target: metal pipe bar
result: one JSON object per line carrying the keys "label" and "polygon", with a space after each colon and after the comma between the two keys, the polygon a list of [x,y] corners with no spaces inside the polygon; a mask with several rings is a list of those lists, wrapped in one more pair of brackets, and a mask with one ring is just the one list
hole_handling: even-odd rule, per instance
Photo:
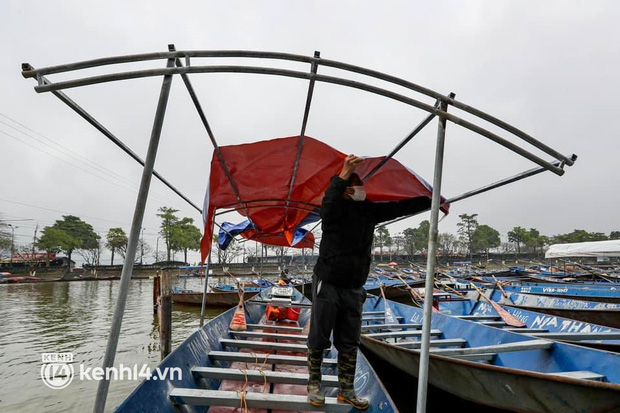
{"label": "metal pipe bar", "polygon": [[[432,297],[434,287],[435,257],[437,248],[438,236],[438,219],[441,200],[441,189],[444,151],[446,124],[446,118],[440,118],[438,124],[435,164],[432,198],[427,262],[426,269],[425,297]],[[428,378],[430,338],[431,334],[432,306],[432,299],[424,300],[423,320],[420,357],[417,402],[417,413],[426,413],[426,405]],[[447,111],[448,103],[441,101],[441,110]]]}
{"label": "metal pipe bar", "polygon": [[201,312],[199,324],[199,328],[203,328],[206,311],[206,305],[208,290],[209,268],[210,266],[211,256],[210,252],[207,259],[207,262],[204,280],[204,287],[201,308]]}
{"label": "metal pipe bar", "polygon": [[25,78],[34,78],[38,75],[43,75],[54,74],[97,67],[118,64],[161,59],[180,58],[188,58],[192,57],[199,58],[259,58],[281,60],[294,61],[304,63],[311,63],[313,59],[307,56],[294,54],[275,52],[247,51],[239,50],[223,50],[219,51],[187,51],[157,52],[101,58],[73,63],[35,69],[28,63],[22,63],[22,76]]}
{"label": "metal pipe bar", "polygon": [[327,59],[321,59],[322,65],[360,74],[361,74],[398,85],[447,103],[459,109],[478,117],[515,135],[557,159],[565,161],[570,166],[572,166],[572,158],[558,152],[519,129],[499,119],[480,110],[434,91],[419,85],[394,76],[388,75],[384,73],[345,63]]}
{"label": "metal pipe bar", "polygon": [[[262,58],[312,63],[316,60],[306,56],[282,53],[247,51],[234,51],[182,51],[170,53],[152,53],[105,58],[39,69],[35,69],[28,63],[22,64],[22,75],[27,78],[50,74],[114,64],[175,57],[211,57]],[[505,122],[480,110],[424,87],[397,77],[373,70],[345,63],[327,59],[321,59],[322,65],[360,74],[382,80],[434,98],[438,100],[445,101],[457,108],[469,113],[512,133],[541,150],[560,160],[564,160],[570,167],[572,164],[571,158],[558,152],[524,132]]]}
{"label": "metal pipe bar", "polygon": [[[537,167],[539,168],[534,168],[513,176],[496,182],[480,188],[476,190],[470,191],[454,197],[447,200],[446,203],[449,204],[460,201],[469,197],[483,193],[500,187],[538,174],[546,171],[546,169],[541,167]],[[559,167],[562,163],[559,160],[553,164]]]}
{"label": "metal pipe bar", "polygon": [[[505,179],[465,193],[447,200],[441,205],[447,204],[451,204],[468,198],[506,185],[538,174],[547,170],[544,168],[540,167],[538,168],[534,168],[524,172]],[[377,228],[389,225],[417,215],[418,214],[412,214],[389,221],[378,225]],[[556,166],[561,166],[563,162],[557,161],[553,163]],[[573,155],[573,162],[577,159],[577,155]]]}
{"label": "metal pipe bar", "polygon": [[[241,198],[237,187],[233,179],[220,148],[215,139],[214,135],[206,117],[193,87],[186,73],[182,73],[181,76],[191,98],[213,146],[219,161],[224,172],[229,181],[230,184],[239,204],[242,205]],[[177,67],[184,67],[179,59],[175,59]],[[246,216],[249,211],[246,210]]]}
{"label": "metal pipe bar", "polygon": [[[284,206],[285,200],[279,199],[270,199],[267,198],[263,199],[258,199],[254,200],[244,201],[244,204],[253,204],[261,202],[267,202],[282,203],[282,205],[275,205],[278,206]],[[301,201],[291,200],[290,203],[292,204],[309,207],[310,208],[317,208],[321,206],[320,204],[315,204]],[[237,204],[230,203],[225,205],[219,207],[231,207]]]}
{"label": "metal pipe bar", "polygon": [[[145,163],[143,159],[140,157],[128,147],[118,138],[100,123],[91,115],[63,92],[61,91],[52,91],[52,93],[64,103],[72,109],[81,117],[93,126],[117,146],[124,152],[137,162],[144,167]],[[161,182],[184,200],[202,214],[202,209],[195,204],[162,176],[158,172],[154,170],[153,175],[158,178]],[[48,82],[50,81],[43,77],[42,82]]]}
{"label": "metal pipe bar", "polygon": [[[285,200],[277,199],[256,199],[258,200],[244,201],[244,204],[253,204],[261,202],[267,202],[282,203],[282,205],[273,205],[276,206],[285,206]],[[291,204],[310,207],[313,208],[317,208],[321,206],[321,205],[314,204],[306,202],[300,201],[290,201]],[[228,204],[219,206],[219,208],[225,208],[232,207],[238,203],[232,203]],[[264,206],[270,206],[269,204]]]}
{"label": "metal pipe bar", "polygon": [[[456,124],[479,134],[497,143],[531,161],[560,176],[564,174],[564,170],[555,166],[539,157],[534,155],[518,146],[493,133],[470,122],[448,114],[445,118]],[[564,158],[559,160],[564,161]]]}
{"label": "metal pipe bar", "polygon": [[[446,119],[465,128],[482,135],[511,150],[539,165],[561,176],[565,172],[558,168],[514,144],[483,128],[463,119],[440,110],[430,105],[394,92],[355,81],[323,75],[313,75],[309,73],[282,69],[276,69],[260,67],[236,66],[223,66],[197,67],[190,67],[158,69],[112,74],[55,83],[34,87],[37,92],[50,91],[127,79],[185,73],[243,73],[277,75],[281,76],[305,79],[313,77],[318,81],[345,86],[362,90],[390,98],[418,108]],[[545,150],[553,157],[555,152],[551,153]],[[562,158],[557,160],[566,160]]]}
{"label": "metal pipe bar", "polygon": [[316,75],[318,67],[318,60],[320,57],[320,52],[315,51],[314,57],[315,57],[311,65],[311,72],[312,76],[309,82],[307,95],[301,130],[298,143],[297,151],[289,186],[286,202],[286,207],[284,213],[284,219],[286,222],[288,215],[288,207],[292,193],[296,177],[301,156],[309,113],[312,100],[315,82],[314,75]]}
{"label": "metal pipe bar", "polygon": [[[119,338],[133,267],[136,251],[141,229],[158,147],[172,81],[172,75],[164,76],[153,126],[145,164],[143,171],[128,243],[125,260],[122,271],[118,294],[103,363],[103,370],[106,371],[113,366]],[[106,378],[99,381],[94,409],[94,413],[102,413],[105,407],[110,381]],[[174,66],[174,61],[170,58],[167,62],[168,67]]]}
{"label": "metal pipe bar", "polygon": [[[248,207],[249,209],[270,208],[285,208],[285,206],[283,205],[272,206],[270,205],[259,205],[255,206],[252,206]],[[224,210],[215,214],[214,216],[219,216],[227,214],[233,212],[237,211],[242,208],[230,208],[232,209]],[[292,209],[307,212],[312,212],[312,210],[305,209],[300,207],[297,207],[289,206],[289,209]]]}
{"label": "metal pipe bar", "polygon": [[311,232],[312,232],[321,224],[322,220],[319,220],[314,227],[311,227],[313,228],[308,231]]}
{"label": "metal pipe bar", "polygon": [[428,124],[431,120],[435,118],[436,114],[432,113],[426,118],[406,137],[394,148],[390,154],[389,154],[377,165],[362,179],[362,182],[365,182],[371,177],[383,166],[399,151]]}

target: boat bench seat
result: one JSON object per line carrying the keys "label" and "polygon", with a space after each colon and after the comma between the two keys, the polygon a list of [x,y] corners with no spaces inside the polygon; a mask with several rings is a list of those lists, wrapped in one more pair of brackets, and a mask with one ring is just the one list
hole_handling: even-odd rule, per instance
{"label": "boat bench seat", "polygon": [[549,330],[545,329],[532,328],[504,327],[506,328],[502,328],[502,330],[519,333],[530,334],[546,333]]}
{"label": "boat bench seat", "polygon": [[395,329],[395,328],[400,329],[417,329],[422,328],[422,324],[412,323],[409,324],[405,323],[400,324],[371,324],[362,326],[362,332],[370,330]]}
{"label": "boat bench seat", "polygon": [[[381,315],[372,315],[368,316],[363,316],[362,318],[362,322],[377,321],[385,321],[385,316]],[[401,316],[396,316],[394,317],[398,320],[403,320],[403,317]]]}
{"label": "boat bench seat", "polygon": [[476,353],[474,354],[454,355],[450,357],[462,360],[466,360],[480,362],[491,362],[497,357],[497,353]]}
{"label": "boat bench seat", "polygon": [[580,341],[581,340],[616,340],[620,339],[620,332],[614,331],[612,332],[593,332],[575,333],[555,332],[551,332],[536,334],[538,337],[551,339]]}
{"label": "boat bench seat", "polygon": [[[422,336],[423,332],[422,330],[407,330],[403,331],[394,331],[374,333],[365,333],[366,336],[378,339],[390,338],[407,337],[418,337]],[[442,334],[442,331],[437,329],[431,329],[430,332],[431,335],[437,336]]]}
{"label": "boat bench seat", "polygon": [[457,349],[429,349],[434,354],[451,357],[463,356],[481,354],[497,353],[534,350],[542,350],[549,349],[555,344],[551,341],[545,340],[527,340],[488,346],[472,347]]}
{"label": "boat bench seat", "polygon": [[[221,380],[236,380],[254,382],[280,383],[302,385],[307,385],[309,377],[307,373],[299,373],[272,371],[270,365],[268,365],[268,370],[262,370],[264,371],[233,368],[203,367],[194,367],[190,370],[195,378],[209,378]],[[322,375],[321,385],[333,387],[338,387],[338,377],[333,375]]]}
{"label": "boat bench seat", "polygon": [[282,351],[303,352],[307,352],[307,344],[281,343],[249,340],[220,339],[220,342],[223,346],[241,348],[248,348],[264,350],[277,350]]}
{"label": "boat bench seat", "polygon": [[567,372],[562,372],[546,373],[546,374],[572,378],[588,380],[599,381],[604,381],[607,376],[596,373],[588,371],[569,371]]}
{"label": "boat bench seat", "polygon": [[308,303],[294,302],[285,301],[265,300],[255,300],[251,299],[246,301],[246,305],[273,305],[279,307],[305,308],[311,309],[312,305]]}
{"label": "boat bench seat", "polygon": [[[264,363],[266,358],[268,364],[275,364],[298,365],[303,366],[307,365],[307,357],[303,356],[278,355],[274,354],[264,353],[235,352],[225,351],[209,351],[208,356],[213,360],[231,362]],[[331,358],[323,358],[323,367],[331,367],[336,366],[338,360]]]}
{"label": "boat bench seat", "polygon": [[485,320],[481,320],[483,321],[479,321],[479,323],[488,326],[497,327],[501,327],[506,325],[507,324],[503,321]]}
{"label": "boat bench seat", "polygon": [[256,324],[247,324],[247,328],[251,330],[265,330],[284,331],[288,331],[299,332],[303,331],[303,327],[290,326],[278,325]]}
{"label": "boat bench seat", "polygon": [[479,320],[500,320],[500,316],[486,315],[456,315],[455,317],[457,318],[476,321]]}
{"label": "boat bench seat", "polygon": [[[344,403],[339,403],[335,397],[325,397],[325,405],[316,407],[307,402],[307,396],[284,394],[275,394],[267,393],[247,392],[244,397],[248,408],[301,411],[328,411],[338,413],[349,413],[352,409],[351,405]],[[170,399],[174,404],[201,406],[217,406],[240,407],[242,401],[240,395],[235,391],[212,390],[179,388],[175,388],[169,394]]]}
{"label": "boat bench seat", "polygon": [[278,339],[294,341],[308,341],[308,335],[294,334],[287,334],[269,333],[249,331],[237,331],[231,330],[228,332],[237,337],[250,338]]}
{"label": "boat bench seat", "polygon": [[[454,339],[443,339],[431,340],[429,341],[430,347],[463,347],[467,344],[467,340],[460,338]],[[399,347],[413,349],[417,349],[421,348],[422,341],[401,341],[403,342],[391,343],[394,345]]]}

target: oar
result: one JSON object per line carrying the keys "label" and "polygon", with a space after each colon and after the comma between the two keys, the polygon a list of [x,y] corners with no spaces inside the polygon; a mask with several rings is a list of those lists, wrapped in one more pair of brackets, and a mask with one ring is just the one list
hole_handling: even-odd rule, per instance
{"label": "oar", "polygon": [[508,298],[508,296],[505,291],[501,285],[501,284],[493,274],[492,277],[495,281],[497,286],[498,286],[504,297],[504,298]]}
{"label": "oar", "polygon": [[240,297],[239,303],[235,311],[230,324],[229,329],[235,331],[242,331],[247,330],[247,326],[244,308],[244,300],[243,302],[244,291],[240,283],[237,283],[238,289],[239,299]]}
{"label": "oar", "polygon": [[473,283],[470,283],[473,287],[480,295],[482,297],[491,305],[506,324],[510,326],[517,327],[525,327],[525,324],[511,314],[494,301],[490,299]]}
{"label": "oar", "polygon": [[443,288],[450,291],[451,292],[455,294],[460,297],[464,297],[464,294],[453,288],[447,285],[443,284],[442,287]]}
{"label": "oar", "polygon": [[384,284],[380,282],[379,284],[380,288],[381,295],[383,299],[384,303],[384,318],[385,324],[398,324],[398,321],[393,312],[385,296],[384,288]]}
{"label": "oar", "polygon": [[[407,289],[415,305],[421,307],[419,308],[423,308],[419,303],[423,302],[424,298],[415,290],[410,286],[408,285],[404,279],[399,276],[398,277],[403,283]],[[431,306],[434,313],[441,313],[438,309],[433,306]]]}

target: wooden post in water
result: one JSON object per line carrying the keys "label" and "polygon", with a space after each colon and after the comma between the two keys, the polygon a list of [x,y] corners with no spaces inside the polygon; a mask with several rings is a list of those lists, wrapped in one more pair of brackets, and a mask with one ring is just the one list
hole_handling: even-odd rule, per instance
{"label": "wooden post in water", "polygon": [[158,299],[161,293],[160,274],[159,270],[158,270],[156,275],[153,280],[153,313],[157,315],[158,307]]}
{"label": "wooden post in water", "polygon": [[160,349],[161,359],[164,359],[171,351],[171,340],[172,316],[171,278],[169,271],[163,271],[161,278],[161,293],[159,299],[159,314],[160,336]]}

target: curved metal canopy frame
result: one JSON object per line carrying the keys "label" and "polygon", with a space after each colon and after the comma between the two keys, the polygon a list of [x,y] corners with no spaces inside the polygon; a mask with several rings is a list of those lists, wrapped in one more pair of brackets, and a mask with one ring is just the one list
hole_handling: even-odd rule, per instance
{"label": "curved metal canopy frame", "polygon": [[[456,100],[454,94],[445,95],[403,79],[362,67],[323,58],[316,51],[313,57],[282,53],[234,50],[222,51],[176,51],[174,45],[168,45],[168,52],[161,52],[111,57],[37,69],[26,63],[22,64],[22,76],[37,79],[36,93],[51,92],[144,167],[143,173],[121,278],[121,283],[103,364],[105,369],[113,365],[141,226],[151,177],[155,176],[198,211],[204,212],[153,169],[173,75],[180,75],[185,84],[238,202],[226,207],[247,212],[249,208],[274,206],[289,209],[310,209],[310,206],[290,199],[306,129],[315,83],[322,82],[349,87],[389,98],[430,113],[384,160],[363,179],[367,180],[403,147],[435,117],[439,117],[427,264],[426,297],[432,296],[438,230],[437,225],[441,199],[440,195],[446,122],[451,122],[485,137],[535,163],[538,167],[449,199],[447,203],[458,201],[540,173],[547,170],[561,176],[565,165],[572,166],[578,157],[564,155],[517,128],[487,113]],[[296,159],[289,187],[288,199],[282,204],[283,200],[242,200],[188,76],[199,73],[237,73],[274,75],[308,80],[309,84]],[[84,109],[66,95],[63,90],[84,86],[145,77],[162,77],[163,81],[146,159],[142,159]],[[115,72],[95,76],[52,82],[47,76],[99,67],[150,61],[166,60],[166,68]],[[432,300],[425,300],[418,392],[417,412],[425,412]],[[192,65],[196,59],[237,58],[261,59],[265,61],[293,62],[310,64],[310,72],[305,72],[281,68],[235,65]],[[408,95],[348,78],[316,74],[320,66],[342,70],[346,74],[361,74],[436,100],[435,105],[430,105]],[[449,113],[449,105],[493,125],[529,144],[553,158],[547,161],[477,124]],[[99,384],[94,412],[104,411],[110,381],[102,380]],[[204,317],[204,298],[201,325]]]}

